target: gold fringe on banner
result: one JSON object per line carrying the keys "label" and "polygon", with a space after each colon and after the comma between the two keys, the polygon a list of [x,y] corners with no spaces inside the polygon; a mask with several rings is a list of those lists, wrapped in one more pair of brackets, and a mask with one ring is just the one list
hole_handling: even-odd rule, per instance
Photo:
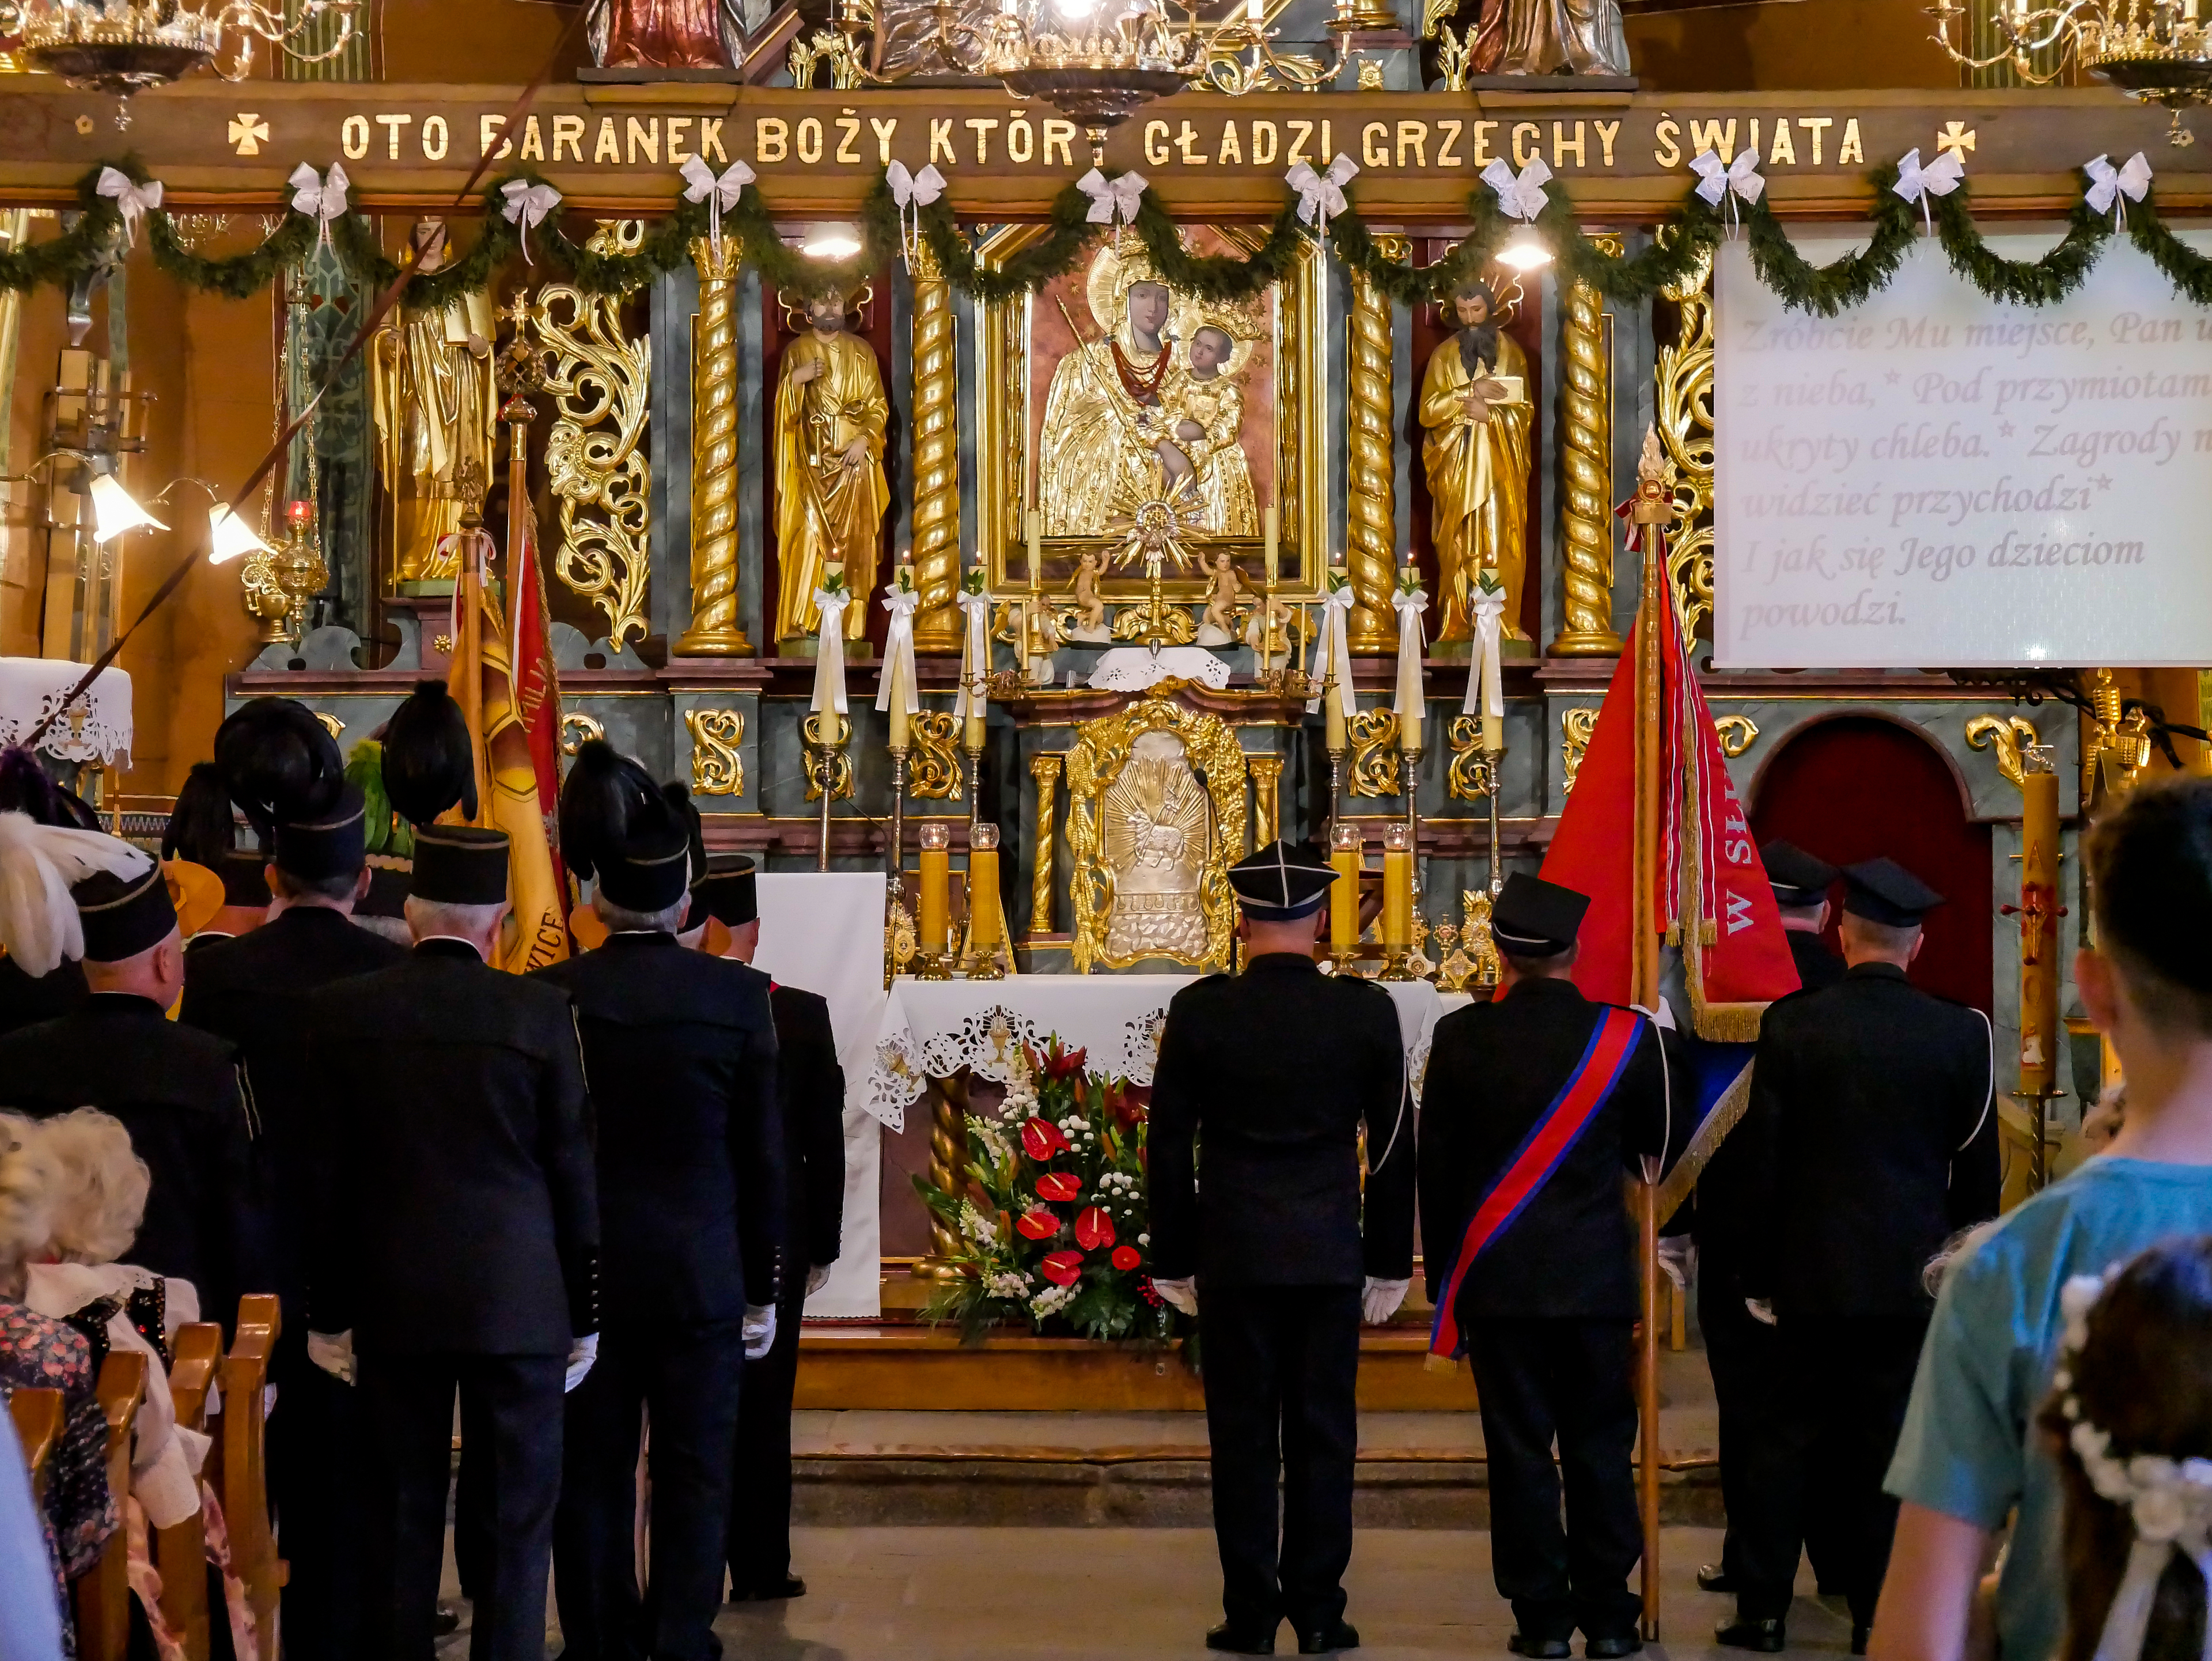
{"label": "gold fringe on banner", "polygon": [[1744,1116],[1748,1106],[1753,1071],[1749,1064],[1716,1103],[1685,1152],[1659,1188],[1656,1201],[1659,1224],[1662,1227],[1688,1196],[1707,1164],[1725,1139]]}

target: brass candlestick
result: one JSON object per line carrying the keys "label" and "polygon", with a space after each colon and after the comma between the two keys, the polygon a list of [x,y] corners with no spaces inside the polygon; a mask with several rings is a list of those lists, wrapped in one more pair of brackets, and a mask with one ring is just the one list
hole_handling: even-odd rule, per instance
{"label": "brass candlestick", "polygon": [[1502,764],[1504,751],[1502,745],[1498,749],[1485,751],[1485,761],[1489,777],[1487,807],[1489,827],[1489,891],[1493,899],[1502,891],[1503,884],[1499,800],[1502,786]]}
{"label": "brass candlestick", "polygon": [[893,771],[893,810],[887,863],[890,880],[895,893],[902,885],[903,870],[903,800],[906,785],[906,769],[908,745],[890,746]]}
{"label": "brass candlestick", "polygon": [[1416,744],[1409,747],[1401,745],[1401,758],[1407,800],[1406,828],[1407,844],[1412,855],[1412,904],[1417,914],[1423,895],[1419,843],[1420,821],[1418,800],[1418,765],[1423,753],[1423,746]]}
{"label": "brass candlestick", "polygon": [[801,734],[812,741],[815,770],[820,790],[819,841],[817,851],[817,872],[829,870],[831,805],[837,792],[840,754],[850,737],[850,722],[831,709],[805,721]]}

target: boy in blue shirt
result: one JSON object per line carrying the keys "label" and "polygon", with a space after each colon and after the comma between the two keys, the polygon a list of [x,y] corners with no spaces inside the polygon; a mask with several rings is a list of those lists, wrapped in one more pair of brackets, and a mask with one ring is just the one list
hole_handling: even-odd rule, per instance
{"label": "boy in blue shirt", "polygon": [[2084,1008],[2112,1043],[2128,1080],[2125,1122],[2108,1150],[2010,1214],[1951,1267],[1922,1354],[1908,1415],[1885,1485],[1903,1504],[1871,1640],[1875,1661],[1960,1661],[1993,1534],[2018,1509],[1996,1601],[1996,1638],[2004,1661],[2052,1661],[2064,1636],[2059,1471],[2037,1429],[2063,1328],[2059,1294],[2069,1275],[2099,1273],[2172,1236],[2212,1233],[2212,779],[2144,787],[2085,839],[2097,946],[2077,955],[2075,976]]}

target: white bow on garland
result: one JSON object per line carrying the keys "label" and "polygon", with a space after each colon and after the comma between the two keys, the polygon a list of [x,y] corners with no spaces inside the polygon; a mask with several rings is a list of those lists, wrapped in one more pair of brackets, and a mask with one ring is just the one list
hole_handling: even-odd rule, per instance
{"label": "white bow on garland", "polygon": [[848,711],[842,617],[852,600],[852,594],[842,584],[821,588],[812,596],[820,611],[814,681],[811,709],[818,715],[830,710],[842,718]]}
{"label": "white bow on garland", "polygon": [[294,192],[290,204],[295,211],[316,218],[319,227],[319,246],[330,246],[331,223],[347,212],[349,181],[341,164],[333,161],[326,176],[319,176],[313,166],[302,161],[287,179]]}
{"label": "white bow on garland", "polygon": [[562,202],[561,193],[549,184],[532,184],[520,179],[508,181],[501,189],[506,201],[501,210],[502,217],[520,227],[522,249],[527,263],[534,263],[528,250],[527,230],[542,222]]}
{"label": "white bow on garland", "polygon": [[135,185],[127,175],[112,166],[102,168],[96,182],[96,194],[113,199],[123,220],[127,242],[135,242],[136,225],[147,211],[161,208],[164,193],[163,186],[156,179],[142,186]]}
{"label": "white bow on garland", "polygon": [[[917,173],[910,173],[902,162],[893,161],[886,168],[885,178],[898,212],[902,253],[910,265],[913,252],[920,245],[921,210],[936,202],[943,194],[947,182],[933,164],[927,164]],[[911,210],[911,228],[907,216]]]}
{"label": "white bow on garland", "polygon": [[1319,712],[1333,674],[1340,708],[1347,717],[1357,712],[1356,693],[1352,682],[1348,641],[1348,615],[1357,598],[1340,569],[1332,568],[1327,580],[1334,585],[1323,596],[1322,628],[1316,640],[1310,678],[1322,690],[1307,703],[1308,713]]}
{"label": "white bow on garland", "polygon": [[1462,715],[1504,716],[1500,645],[1506,589],[1486,571],[1474,589],[1470,610],[1474,628],[1474,660],[1471,665],[1462,711]]}
{"label": "white bow on garland", "polygon": [[1731,162],[1723,163],[1715,149],[1709,148],[1692,159],[1690,165],[1701,179],[1695,193],[1712,206],[1719,207],[1725,202],[1732,230],[1738,224],[1737,198],[1747,204],[1756,204],[1763,194],[1765,181],[1757,171],[1759,158],[1756,149],[1738,150]]}
{"label": "white bow on garland", "polygon": [[1133,224],[1142,194],[1147,187],[1147,180],[1135,171],[1124,173],[1110,180],[1096,167],[1078,181],[1078,188],[1092,199],[1085,217],[1088,223],[1113,225],[1116,249],[1121,224]]}
{"label": "white bow on garland", "polygon": [[890,710],[892,684],[899,680],[902,665],[905,712],[908,716],[920,711],[914,636],[914,617],[920,599],[919,591],[908,585],[909,568],[901,565],[894,581],[886,585],[882,604],[890,615],[884,671],[879,678],[875,709],[880,713]]}
{"label": "white bow on garland", "polygon": [[1553,175],[1551,168],[1540,155],[1534,157],[1517,175],[1510,163],[1501,158],[1493,160],[1480,176],[1498,194],[1501,210],[1510,217],[1529,222],[1536,221],[1549,200],[1543,186]]}
{"label": "white bow on garland", "polygon": [[744,186],[756,180],[755,171],[742,160],[734,161],[718,176],[698,155],[688,157],[679,172],[688,183],[683,196],[693,203],[706,202],[710,205],[710,246],[718,265],[721,258],[721,219],[724,212],[737,206]]}
{"label": "white bow on garland", "polygon": [[1314,226],[1317,235],[1325,239],[1329,216],[1345,214],[1349,205],[1341,187],[1360,171],[1358,166],[1347,155],[1339,152],[1324,173],[1317,173],[1310,162],[1300,161],[1286,173],[1285,181],[1299,198],[1298,217],[1301,222]]}
{"label": "white bow on garland", "polygon": [[2138,150],[2123,167],[2116,169],[2103,153],[2084,164],[2084,170],[2093,180],[2086,193],[2086,200],[2092,211],[2101,214],[2109,208],[2114,210],[2116,228],[2124,223],[2124,204],[2120,198],[2141,202],[2146,195],[2154,173],[2143,154]]}
{"label": "white bow on garland", "polygon": [[1397,614],[1399,632],[1395,707],[1404,732],[1407,721],[1425,717],[1425,705],[1423,679],[1424,634],[1421,618],[1429,604],[1429,597],[1419,585],[1419,576],[1413,567],[1406,567],[1398,589],[1393,595],[1392,605]]}
{"label": "white bow on garland", "polygon": [[1913,148],[1899,162],[1899,178],[1892,190],[1908,204],[1917,202],[1923,206],[1925,228],[1932,234],[1931,196],[1948,195],[1957,188],[1964,175],[1964,163],[1956,151],[1947,150],[1923,167],[1918,147]]}
{"label": "white bow on garland", "polygon": [[956,598],[966,620],[960,686],[953,713],[957,719],[965,720],[970,714],[984,714],[988,701],[982,688],[989,672],[988,624],[991,599],[988,593],[963,589]]}

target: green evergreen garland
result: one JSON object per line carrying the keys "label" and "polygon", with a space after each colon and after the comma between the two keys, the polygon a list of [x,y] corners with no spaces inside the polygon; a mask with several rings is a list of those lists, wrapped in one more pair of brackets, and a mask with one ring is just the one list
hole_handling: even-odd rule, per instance
{"label": "green evergreen garland", "polygon": [[[1873,232],[1865,246],[1817,267],[1800,255],[1766,197],[1735,210],[1758,278],[1791,308],[1829,317],[1863,302],[1889,283],[1923,228],[1920,209],[1895,194],[1898,169],[1887,164],[1871,173]],[[1729,230],[1729,216],[1690,190],[1632,253],[1606,254],[1584,235],[1566,192],[1552,192],[1535,224],[1566,280],[1585,283],[1617,304],[1640,304],[1692,277]],[[1074,269],[1104,231],[1088,219],[1091,200],[1073,183],[1055,196],[1039,234],[995,264],[982,259],[944,197],[919,211],[920,235],[945,279],[963,294],[988,303],[1034,292]],[[1984,296],[2002,303],[2040,307],[2057,302],[2080,287],[2115,231],[2112,220],[2077,201],[2062,240],[2037,260],[2008,260],[1990,251],[1973,221],[1965,184],[1925,210],[1953,269]],[[1313,234],[1289,201],[1249,254],[1199,254],[1185,246],[1170,211],[1148,192],[1126,228],[1170,287],[1217,303],[1247,301],[1290,276]],[[886,179],[879,175],[860,206],[861,252],[843,262],[818,261],[786,243],[757,186],[748,184],[722,226],[766,286],[779,291],[836,283],[848,289],[892,265],[902,247],[901,216]],[[1327,234],[1338,258],[1397,304],[1437,302],[1486,265],[1514,228],[1493,192],[1477,185],[1468,198],[1468,232],[1441,259],[1422,267],[1387,259],[1354,206],[1332,218]],[[531,233],[528,256],[593,295],[626,295],[689,261],[693,243],[710,234],[709,206],[686,200],[650,226],[635,252],[601,252],[568,237],[556,212]],[[155,264],[188,288],[241,299],[259,291],[308,251],[319,234],[315,220],[294,210],[258,246],[228,259],[204,258],[185,247],[170,216],[157,209],[144,215]],[[77,219],[57,237],[0,253],[0,290],[70,283],[115,252],[124,224],[114,201],[97,194],[98,165],[79,180]],[[526,167],[499,176],[483,190],[479,234],[438,271],[410,277],[403,298],[409,308],[439,307],[490,286],[496,271],[525,251],[522,233],[502,215],[507,186],[546,182]],[[2190,301],[2212,306],[2212,258],[2185,244],[2165,222],[2148,193],[2125,215],[2126,234]],[[402,276],[366,217],[352,210],[331,223],[334,245],[357,282],[380,289]],[[142,185],[148,176],[136,155],[110,164]]]}

